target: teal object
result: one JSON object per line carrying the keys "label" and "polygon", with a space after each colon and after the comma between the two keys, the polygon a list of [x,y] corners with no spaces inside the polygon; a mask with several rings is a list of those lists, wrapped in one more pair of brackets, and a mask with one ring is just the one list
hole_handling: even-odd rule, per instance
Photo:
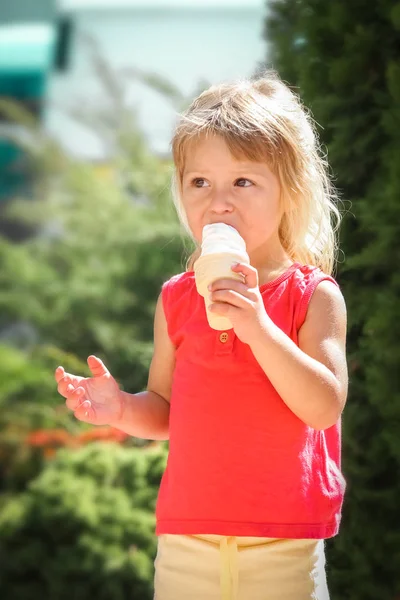
{"label": "teal object", "polygon": [[[43,108],[48,76],[53,66],[56,40],[56,26],[50,23],[11,24],[0,26],[0,95],[20,102],[40,118]],[[26,169],[26,158],[21,150],[5,138],[0,143],[0,201],[7,199],[21,193],[26,194],[29,184],[30,176]]]}
{"label": "teal object", "polygon": [[20,100],[42,98],[45,91],[45,87],[49,72],[52,68],[54,59],[56,38],[56,27],[51,23],[46,24],[6,25],[0,26],[0,95],[11,97]]}
{"label": "teal object", "polygon": [[37,24],[36,22],[31,24],[22,24],[4,25],[0,26],[0,77],[6,73],[18,73],[25,74],[27,71],[46,72],[52,67],[56,37],[56,29],[54,24],[50,23]]}
{"label": "teal object", "polygon": [[27,71],[23,72],[13,73],[12,72],[4,74],[0,72],[0,95],[16,99],[37,98],[42,98],[45,92],[45,88],[47,79],[46,73],[39,71]]}

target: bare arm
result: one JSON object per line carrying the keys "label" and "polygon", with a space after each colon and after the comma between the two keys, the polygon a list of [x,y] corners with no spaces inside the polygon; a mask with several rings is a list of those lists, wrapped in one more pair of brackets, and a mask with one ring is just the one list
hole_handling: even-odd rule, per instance
{"label": "bare arm", "polygon": [[344,407],[347,395],[348,379],[346,357],[346,310],[344,300],[340,291],[332,282],[323,281],[317,287],[311,299],[306,319],[299,333],[299,347],[282,331],[272,323],[261,339],[251,345],[253,353],[258,362],[285,403],[303,422],[316,429],[325,429],[336,423]]}
{"label": "bare arm", "polygon": [[154,440],[167,440],[169,436],[169,403],[171,391],[173,373],[175,365],[175,349],[168,335],[166,320],[163,307],[162,298],[160,293],[156,307],[154,323],[154,352],[149,372],[147,391],[135,394],[131,394],[121,391],[123,409],[118,422],[112,423],[113,426],[135,437]]}

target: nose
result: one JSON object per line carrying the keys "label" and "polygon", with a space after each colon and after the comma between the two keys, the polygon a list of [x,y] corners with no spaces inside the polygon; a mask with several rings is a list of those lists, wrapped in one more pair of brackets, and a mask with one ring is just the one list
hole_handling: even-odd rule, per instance
{"label": "nose", "polygon": [[228,193],[223,191],[219,191],[215,190],[212,194],[210,199],[209,208],[210,212],[220,215],[221,214],[231,213],[233,210],[233,205],[230,198]]}

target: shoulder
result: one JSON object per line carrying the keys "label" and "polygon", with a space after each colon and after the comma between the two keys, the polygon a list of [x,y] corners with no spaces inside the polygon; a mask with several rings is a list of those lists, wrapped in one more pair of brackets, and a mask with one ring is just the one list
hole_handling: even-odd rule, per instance
{"label": "shoulder", "polygon": [[347,312],[345,300],[339,285],[333,276],[326,274],[319,268],[311,266],[302,266],[300,278],[304,294],[304,317],[302,325],[303,334],[305,330],[322,329],[336,331],[336,334],[344,333],[347,325]]}
{"label": "shoulder", "polygon": [[161,293],[163,302],[164,310],[167,320],[180,315],[178,314],[189,308],[195,299],[196,290],[194,272],[185,272],[173,276],[162,285]]}
{"label": "shoulder", "polygon": [[345,325],[347,318],[347,312],[345,300],[339,286],[334,284],[329,278],[318,283],[310,300],[305,321],[305,323],[313,323],[316,325],[323,320],[328,326],[334,322],[338,325]]}
{"label": "shoulder", "polygon": [[299,265],[294,274],[293,281],[293,293],[297,296],[298,304],[298,330],[307,320],[308,324],[312,318],[316,315],[320,318],[326,319],[328,313],[334,313],[342,318],[346,319],[346,308],[344,298],[339,285],[334,277],[326,273],[319,268],[311,265]]}
{"label": "shoulder", "polygon": [[165,285],[184,285],[189,283],[190,282],[194,282],[194,272],[192,271],[186,271],[188,272],[184,272],[174,275],[167,280],[164,284]]}
{"label": "shoulder", "polygon": [[178,274],[173,276],[163,283],[162,288],[163,294],[168,293],[181,293],[189,290],[195,286],[195,280],[194,273],[190,271]]}
{"label": "shoulder", "polygon": [[175,346],[178,347],[182,338],[182,333],[185,329],[186,325],[199,307],[199,298],[196,287],[194,273],[192,272],[185,272],[173,276],[163,284],[161,293],[164,312],[167,324],[169,336]]}
{"label": "shoulder", "polygon": [[295,270],[294,275],[295,284],[301,289],[304,290],[312,286],[316,286],[322,281],[329,281],[335,286],[339,288],[339,285],[333,276],[326,273],[320,268],[312,265],[307,265],[299,264]]}

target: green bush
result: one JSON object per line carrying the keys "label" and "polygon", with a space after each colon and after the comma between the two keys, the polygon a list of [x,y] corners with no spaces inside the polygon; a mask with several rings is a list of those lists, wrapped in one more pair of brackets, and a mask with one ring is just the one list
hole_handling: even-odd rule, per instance
{"label": "green bush", "polygon": [[154,508],[161,474],[166,461],[166,445],[160,444],[147,449],[125,448],[112,444],[97,443],[75,451],[62,449],[37,478],[30,483],[26,491],[7,500],[0,509],[0,597],[10,600],[36,600],[41,597],[56,600],[86,600],[94,594],[98,600],[151,599],[153,592],[153,565],[156,549]]}
{"label": "green bush", "polygon": [[[122,118],[118,125],[111,119],[116,151],[106,166],[82,163],[65,154],[61,148],[42,131],[25,127],[23,139],[33,138],[31,151],[38,177],[38,186],[32,198],[14,198],[3,215],[33,229],[38,234],[16,242],[0,237],[0,494],[23,491],[28,481],[39,473],[43,465],[41,458],[25,441],[29,433],[44,429],[64,429],[74,436],[87,428],[66,409],[63,398],[57,393],[53,370],[62,364],[68,372],[90,376],[86,362],[88,355],[95,354],[102,358],[122,388],[130,392],[138,392],[145,388],[153,349],[153,323],[155,304],[163,282],[171,275],[184,268],[181,235],[170,197],[171,161],[151,152],[133,115],[126,109],[114,115]],[[29,122],[14,106],[8,105],[8,109],[22,125]],[[144,445],[145,441],[132,438],[125,444]]]}

